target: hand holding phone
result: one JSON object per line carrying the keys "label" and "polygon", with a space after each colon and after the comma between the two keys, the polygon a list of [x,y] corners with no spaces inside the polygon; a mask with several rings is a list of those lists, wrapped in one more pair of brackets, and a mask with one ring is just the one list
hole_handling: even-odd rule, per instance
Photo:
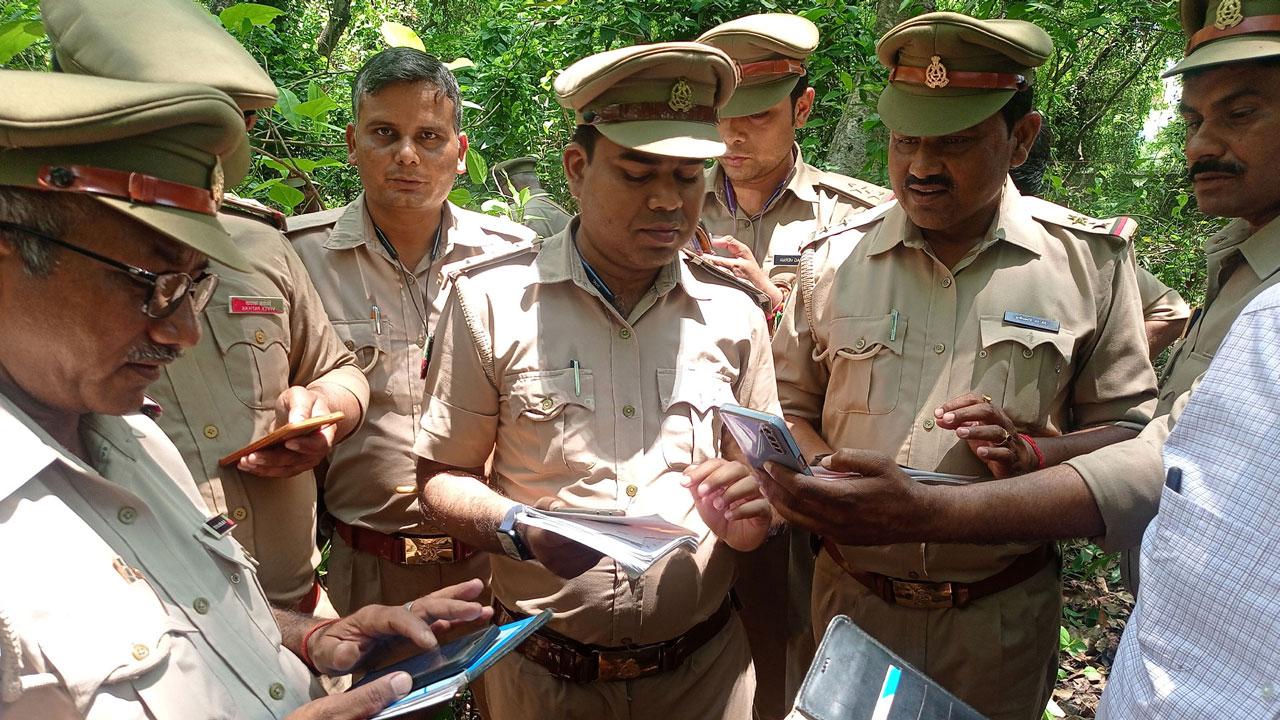
{"label": "hand holding phone", "polygon": [[345,414],[340,411],[313,417],[304,420],[287,424],[242,448],[220,459],[218,464],[223,467],[235,464],[242,458],[252,453],[284,443],[291,439],[306,435],[316,430],[339,422],[345,418]]}
{"label": "hand holding phone", "polygon": [[773,462],[799,473],[810,475],[814,474],[783,419],[778,416],[731,404],[717,406],[722,422],[742,451],[748,464],[754,468],[763,471],[766,462]]}

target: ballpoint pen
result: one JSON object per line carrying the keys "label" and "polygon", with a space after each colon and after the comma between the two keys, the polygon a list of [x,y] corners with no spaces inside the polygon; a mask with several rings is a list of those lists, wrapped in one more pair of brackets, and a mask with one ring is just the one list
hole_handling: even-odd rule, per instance
{"label": "ballpoint pen", "polygon": [[575,396],[580,397],[581,395],[581,378],[580,373],[581,367],[580,362],[576,360],[571,360],[571,365],[574,375],[574,380]]}

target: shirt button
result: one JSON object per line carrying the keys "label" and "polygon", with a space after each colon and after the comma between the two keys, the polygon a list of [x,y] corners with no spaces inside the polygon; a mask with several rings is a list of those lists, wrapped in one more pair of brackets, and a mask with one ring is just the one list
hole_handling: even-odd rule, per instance
{"label": "shirt button", "polygon": [[231,514],[233,519],[237,521],[242,521],[247,517],[248,513],[247,509],[244,507],[238,507],[233,510]]}
{"label": "shirt button", "polygon": [[866,347],[866,342],[865,338],[859,338],[855,344],[855,349],[861,350]]}
{"label": "shirt button", "polygon": [[945,344],[941,343],[937,343],[939,344],[935,344],[934,349],[935,353],[940,354],[944,353],[946,349]]}
{"label": "shirt button", "polygon": [[275,700],[282,700],[285,695],[285,687],[279,682],[271,684],[268,690],[270,697]]}
{"label": "shirt button", "polygon": [[630,418],[634,417],[636,413],[635,407],[629,404],[623,407],[623,413],[625,417]]}
{"label": "shirt button", "polygon": [[1025,348],[1022,353],[1023,357],[1029,359],[1033,357],[1034,351],[1029,348]]}
{"label": "shirt button", "polygon": [[625,340],[630,339],[632,335],[631,331],[627,328],[622,328],[619,332],[619,337]]}
{"label": "shirt button", "polygon": [[239,584],[241,580],[241,574],[233,572],[229,577],[230,582],[233,584]]}
{"label": "shirt button", "polygon": [[254,336],[255,340],[258,344],[262,344],[265,340],[266,336],[264,332],[260,330],[257,330]]}
{"label": "shirt button", "polygon": [[978,356],[979,358],[983,358],[984,359],[988,357],[988,353],[985,349],[980,351],[979,350]]}
{"label": "shirt button", "polygon": [[638,493],[638,487],[635,485],[628,485],[625,491],[627,496],[634,498]]}
{"label": "shirt button", "polygon": [[927,419],[923,422],[923,428],[927,431],[932,430],[935,426],[935,421],[931,418]]}
{"label": "shirt button", "polygon": [[545,411],[551,409],[554,403],[550,398],[544,398],[541,403],[541,408]]}
{"label": "shirt button", "polygon": [[204,436],[209,439],[213,439],[217,438],[219,434],[219,430],[216,426],[212,425],[206,425],[203,430]]}
{"label": "shirt button", "polygon": [[944,288],[949,288],[952,284],[952,279],[949,277],[944,277],[941,281],[941,286]]}
{"label": "shirt button", "polygon": [[134,507],[126,506],[119,509],[117,517],[120,522],[127,525],[134,523],[137,517],[137,512]]}
{"label": "shirt button", "polygon": [[131,654],[134,659],[140,661],[149,656],[149,649],[146,645],[140,644],[133,645]]}
{"label": "shirt button", "polygon": [[203,597],[197,597],[193,602],[192,608],[199,614],[207,614],[210,606],[208,600]]}
{"label": "shirt button", "polygon": [[350,340],[346,340],[344,344],[347,349],[351,351],[354,351],[356,347],[354,341]]}

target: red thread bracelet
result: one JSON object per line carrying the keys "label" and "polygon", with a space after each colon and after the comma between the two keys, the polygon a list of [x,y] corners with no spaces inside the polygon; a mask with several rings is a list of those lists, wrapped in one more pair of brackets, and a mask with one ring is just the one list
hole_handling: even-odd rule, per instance
{"label": "red thread bracelet", "polygon": [[328,627],[339,621],[339,619],[329,619],[316,624],[306,632],[302,640],[300,652],[300,658],[313,674],[323,674],[316,667],[311,659],[308,647],[311,637],[318,631]]}
{"label": "red thread bracelet", "polygon": [[1037,459],[1038,463],[1037,469],[1043,469],[1046,467],[1045,460],[1045,456],[1033,438],[1027,434],[1023,433],[1018,433],[1018,435],[1026,441],[1033,451]]}

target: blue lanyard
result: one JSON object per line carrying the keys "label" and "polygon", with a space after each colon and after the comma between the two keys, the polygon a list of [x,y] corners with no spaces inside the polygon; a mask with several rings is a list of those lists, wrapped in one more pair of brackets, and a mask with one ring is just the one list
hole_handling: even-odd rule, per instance
{"label": "blue lanyard", "polygon": [[[788,183],[793,173],[789,174],[781,181],[763,205],[759,213],[749,218],[753,222],[761,219],[773,202],[775,202],[785,190]],[[730,214],[736,216],[738,209],[735,192],[727,174],[723,174],[723,191]],[[794,170],[794,155],[793,157],[793,172]]]}
{"label": "blue lanyard", "polygon": [[[606,301],[616,309],[620,311],[616,297],[603,280],[591,266],[582,254],[580,250],[578,250],[580,261],[584,270],[587,275],[589,280]],[[577,250],[576,241],[575,242],[575,250]]]}

